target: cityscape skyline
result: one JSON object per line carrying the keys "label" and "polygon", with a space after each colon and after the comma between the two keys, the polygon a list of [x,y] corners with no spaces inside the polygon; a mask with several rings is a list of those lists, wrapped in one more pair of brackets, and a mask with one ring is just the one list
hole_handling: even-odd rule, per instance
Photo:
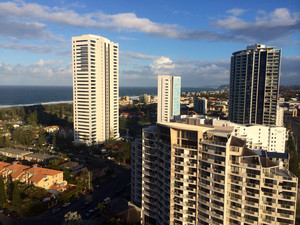
{"label": "cityscape skyline", "polygon": [[256,4],[243,2],[239,3],[229,1],[218,3],[218,7],[211,7],[216,3],[212,2],[204,4],[198,3],[185,4],[170,2],[163,3],[156,1],[146,7],[139,2],[125,3],[118,1],[108,4],[102,4],[95,2],[83,3],[79,1],[68,5],[68,1],[61,2],[37,3],[32,1],[2,2],[0,4],[3,31],[0,35],[0,46],[2,53],[0,57],[1,79],[3,85],[57,85],[59,79],[59,85],[71,86],[72,80],[70,45],[71,37],[89,33],[103,36],[120,43],[120,86],[148,86],[156,87],[157,74],[176,75],[182,76],[183,80],[182,87],[198,87],[229,84],[230,57],[232,52],[240,50],[246,45],[258,43],[276,47],[278,49],[282,48],[282,68],[281,85],[300,84],[298,73],[300,64],[299,47],[299,8],[297,1],[264,3],[258,2]]}

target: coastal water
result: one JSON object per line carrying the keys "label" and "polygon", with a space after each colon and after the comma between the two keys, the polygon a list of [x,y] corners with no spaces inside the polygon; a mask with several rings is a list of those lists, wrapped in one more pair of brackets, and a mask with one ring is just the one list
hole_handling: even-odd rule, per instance
{"label": "coastal water", "polygon": [[[47,103],[72,102],[73,95],[72,94],[72,87],[68,86],[62,87],[64,86],[4,86],[0,85],[0,108],[12,106],[20,106]],[[142,94],[157,95],[157,87],[119,87],[119,96],[138,96]],[[212,88],[182,88],[182,92],[193,92],[207,90],[215,90]]]}

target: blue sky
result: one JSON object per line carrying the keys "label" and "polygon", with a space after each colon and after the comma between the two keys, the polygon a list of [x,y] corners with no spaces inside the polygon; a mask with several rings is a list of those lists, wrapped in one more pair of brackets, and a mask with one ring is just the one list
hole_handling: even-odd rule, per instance
{"label": "blue sky", "polygon": [[182,86],[191,87],[215,86],[229,83],[229,77],[230,57],[233,52],[244,49],[250,44],[258,43],[282,49],[281,85],[300,84],[300,4],[298,0],[248,1],[209,1],[183,0],[107,1],[96,0],[84,1],[27,1],[20,0],[16,1],[0,1],[0,85],[72,85],[71,54],[71,37],[89,33],[103,36],[120,45],[120,86],[156,86],[156,77],[160,74],[178,75],[182,76]]}

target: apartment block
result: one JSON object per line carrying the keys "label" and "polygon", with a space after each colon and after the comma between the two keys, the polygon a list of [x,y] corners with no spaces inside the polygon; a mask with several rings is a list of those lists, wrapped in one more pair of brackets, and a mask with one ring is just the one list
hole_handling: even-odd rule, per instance
{"label": "apartment block", "polygon": [[63,178],[63,171],[54,170],[40,167],[36,164],[32,165],[32,167],[23,165],[17,161],[13,161],[15,162],[11,163],[0,162],[0,176],[13,181],[19,180],[20,182],[25,183],[29,185],[33,185],[48,190],[59,192],[66,190],[67,186],[67,182]]}
{"label": "apartment block", "polygon": [[233,135],[246,141],[248,148],[256,150],[265,150],[271,152],[285,153],[285,149],[287,136],[287,132],[285,127],[274,126],[256,125],[245,125],[241,124],[231,123],[225,120],[220,120],[212,119],[212,125],[217,126],[229,126],[234,127]]}
{"label": "apartment block", "polygon": [[139,138],[132,142],[131,145],[131,200],[139,207],[141,207],[142,203],[141,204],[142,188],[142,178],[139,174],[143,173],[142,172],[142,140],[143,139]]}
{"label": "apartment block", "polygon": [[142,210],[143,224],[175,224],[181,225],[202,224],[206,225],[211,224],[263,224],[267,225],[276,224],[295,224],[297,191],[298,187],[298,178],[291,173],[284,167],[272,161],[268,157],[261,156],[248,148],[245,141],[233,136],[234,127],[216,127],[208,125],[196,125],[187,120],[178,122],[159,122],[157,126],[143,129],[142,146],[142,172],[136,175],[142,177]]}
{"label": "apartment block", "polygon": [[202,114],[207,114],[207,99],[198,97],[195,97],[194,102],[194,111],[198,113],[204,115]]}
{"label": "apartment block", "polygon": [[158,95],[157,116],[157,121],[160,122],[168,122],[176,115],[180,115],[180,108],[181,86],[181,77],[179,76],[171,76],[166,75],[162,76],[158,76]]}
{"label": "apartment block", "polygon": [[112,42],[104,37],[89,34],[72,38],[72,54],[73,76],[73,91],[74,113],[74,142],[78,144],[83,143],[90,145],[92,144],[101,143],[110,138],[119,138],[119,106],[118,102],[119,94],[119,47],[117,43]]}
{"label": "apartment block", "polygon": [[280,64],[281,62],[281,50],[276,49],[273,47],[268,47],[264,45],[257,44],[255,45],[248,46],[246,50],[238,51],[233,53],[231,58],[230,81],[229,106],[229,120],[235,123],[244,124],[253,124],[276,125],[276,120],[277,102],[279,91]]}

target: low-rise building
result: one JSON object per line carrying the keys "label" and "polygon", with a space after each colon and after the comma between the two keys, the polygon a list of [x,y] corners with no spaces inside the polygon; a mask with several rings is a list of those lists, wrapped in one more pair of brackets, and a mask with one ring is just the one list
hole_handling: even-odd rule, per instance
{"label": "low-rise building", "polygon": [[48,190],[62,191],[66,190],[67,186],[67,182],[63,178],[63,171],[49,169],[40,167],[35,163],[32,167],[23,165],[19,161],[15,161],[11,164],[3,162],[0,162],[0,176],[13,181],[19,180],[20,182],[29,184]]}
{"label": "low-rise building", "polygon": [[43,128],[46,132],[51,133],[52,133],[56,132],[60,130],[59,126],[55,125],[51,126],[48,126]]}
{"label": "low-rise building", "polygon": [[32,154],[32,152],[30,151],[26,151],[18,149],[8,148],[0,148],[0,155],[1,155],[11,158],[15,158],[17,160],[23,160],[26,155]]}
{"label": "low-rise building", "polygon": [[34,152],[19,149],[7,148],[0,148],[0,155],[2,155],[10,158],[14,158],[17,160],[26,160],[32,162],[32,161],[37,162],[45,162],[58,157],[51,155],[47,154],[33,153]]}

